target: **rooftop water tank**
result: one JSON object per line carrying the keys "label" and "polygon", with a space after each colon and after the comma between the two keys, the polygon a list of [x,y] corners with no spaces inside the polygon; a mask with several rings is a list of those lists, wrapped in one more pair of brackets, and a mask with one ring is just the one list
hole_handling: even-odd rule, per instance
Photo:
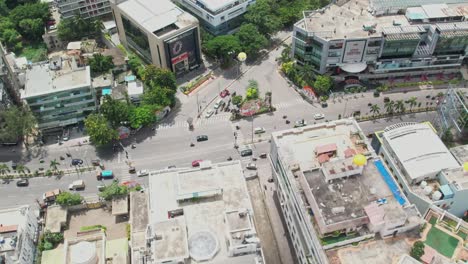
{"label": "rooftop water tank", "polygon": [[442,197],[442,193],[439,191],[435,191],[432,195],[432,199],[433,201],[437,201],[441,199]]}
{"label": "rooftop water tank", "polygon": [[421,188],[423,189],[427,186],[427,182],[426,181],[422,181],[420,184]]}
{"label": "rooftop water tank", "polygon": [[434,189],[430,186],[426,186],[424,189],[424,194],[426,195],[430,195],[433,190]]}

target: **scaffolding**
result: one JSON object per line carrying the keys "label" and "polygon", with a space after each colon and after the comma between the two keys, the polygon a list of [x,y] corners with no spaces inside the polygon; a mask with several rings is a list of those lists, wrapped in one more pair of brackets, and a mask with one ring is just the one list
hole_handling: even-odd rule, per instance
{"label": "scaffolding", "polygon": [[441,99],[437,108],[437,126],[439,129],[438,133],[441,138],[446,132],[450,130],[456,133],[458,137],[463,137],[465,132],[468,127],[468,110],[466,106],[465,101],[468,95],[462,89],[456,88],[451,85],[443,99]]}

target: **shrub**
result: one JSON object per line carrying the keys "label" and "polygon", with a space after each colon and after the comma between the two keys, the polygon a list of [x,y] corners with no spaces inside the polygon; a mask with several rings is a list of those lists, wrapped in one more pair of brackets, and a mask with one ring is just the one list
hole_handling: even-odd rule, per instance
{"label": "shrub", "polygon": [[71,206],[81,204],[83,199],[80,194],[73,194],[69,192],[61,192],[56,198],[57,205],[58,204],[64,206]]}
{"label": "shrub", "polygon": [[49,242],[45,242],[43,245],[43,250],[50,250],[54,248],[53,244]]}
{"label": "shrub", "polygon": [[413,246],[410,252],[410,255],[414,258],[418,260],[420,260],[420,257],[424,254],[424,250],[425,246],[423,242],[419,241],[416,241]]}
{"label": "shrub", "polygon": [[127,239],[130,240],[131,238],[131,225],[127,223],[126,226],[126,231]]}
{"label": "shrub", "polygon": [[108,229],[105,226],[101,225],[94,225],[90,226],[84,226],[80,228],[80,231],[87,231],[100,229],[105,232]]}

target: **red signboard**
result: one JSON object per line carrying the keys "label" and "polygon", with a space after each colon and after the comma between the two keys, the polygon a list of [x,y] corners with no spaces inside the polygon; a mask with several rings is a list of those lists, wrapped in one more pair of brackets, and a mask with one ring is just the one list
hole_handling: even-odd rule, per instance
{"label": "red signboard", "polygon": [[171,61],[173,65],[176,64],[181,61],[188,59],[188,54],[189,53],[185,52],[180,55],[171,59]]}

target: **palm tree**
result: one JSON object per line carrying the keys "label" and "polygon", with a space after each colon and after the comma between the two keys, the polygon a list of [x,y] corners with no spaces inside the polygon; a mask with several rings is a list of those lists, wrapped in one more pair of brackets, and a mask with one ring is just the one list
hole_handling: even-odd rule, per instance
{"label": "palm tree", "polygon": [[415,96],[411,97],[407,100],[408,105],[409,103],[410,109],[411,110],[416,104],[417,106],[417,97],[413,97]]}
{"label": "palm tree", "polygon": [[395,105],[394,101],[388,101],[387,103],[386,101],[384,108],[385,106],[386,111],[388,114],[392,114],[394,109],[394,103]]}
{"label": "palm tree", "polygon": [[394,107],[395,105],[395,110],[396,110],[401,113],[402,112],[406,111],[405,110],[405,108],[404,101],[402,100],[398,100],[398,102],[397,100],[395,104]]}
{"label": "palm tree", "polygon": [[299,66],[299,71],[298,73],[300,78],[308,84],[312,82],[315,76],[314,68],[309,64],[305,64],[300,67]]}
{"label": "palm tree", "polygon": [[3,175],[4,175],[8,172],[10,172],[10,171],[7,165],[5,164],[0,164],[0,174]]}
{"label": "palm tree", "polygon": [[60,163],[55,159],[50,161],[50,166],[49,164],[50,168],[54,171],[57,171],[58,169],[58,165],[60,165]]}
{"label": "palm tree", "polygon": [[18,173],[19,174],[25,174],[25,171],[29,171],[29,169],[25,166],[21,164],[18,164],[16,168],[16,170]]}
{"label": "palm tree", "polygon": [[374,116],[380,113],[380,107],[376,104],[374,104],[370,106],[370,111],[373,115]]}
{"label": "palm tree", "polygon": [[283,49],[281,53],[281,56],[277,59],[281,62],[279,63],[283,63],[291,61],[291,45],[283,44]]}

